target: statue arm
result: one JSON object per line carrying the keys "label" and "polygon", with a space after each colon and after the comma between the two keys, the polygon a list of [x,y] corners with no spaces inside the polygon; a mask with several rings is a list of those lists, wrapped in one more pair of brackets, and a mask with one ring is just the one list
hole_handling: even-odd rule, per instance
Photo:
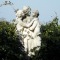
{"label": "statue arm", "polygon": [[33,24],[34,20],[33,19],[30,23],[26,24],[26,28],[27,26],[28,28]]}
{"label": "statue arm", "polygon": [[23,22],[22,21],[22,26],[26,28],[28,28],[33,24],[34,20],[31,21],[31,22],[27,24]]}

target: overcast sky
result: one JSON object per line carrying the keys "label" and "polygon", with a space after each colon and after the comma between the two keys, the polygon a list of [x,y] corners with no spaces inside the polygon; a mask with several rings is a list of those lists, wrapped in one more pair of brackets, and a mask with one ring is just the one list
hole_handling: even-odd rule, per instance
{"label": "overcast sky", "polygon": [[[32,11],[37,9],[38,11],[39,9],[40,17],[39,15],[40,22],[44,24],[45,23],[50,21],[56,16],[55,12],[56,12],[59,19],[60,19],[60,0],[10,0],[13,4],[14,2],[14,6],[12,6],[16,9],[19,8],[17,9],[22,9],[24,5],[25,6],[30,6],[32,10]],[[0,8],[0,18],[4,17],[5,18],[10,21],[10,20],[15,19],[15,14],[13,8],[10,6],[3,6],[1,7]],[[0,0],[0,4],[1,4],[5,1],[7,0]]]}

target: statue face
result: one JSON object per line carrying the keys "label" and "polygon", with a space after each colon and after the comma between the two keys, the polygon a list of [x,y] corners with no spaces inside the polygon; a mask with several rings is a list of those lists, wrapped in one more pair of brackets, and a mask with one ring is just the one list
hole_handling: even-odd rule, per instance
{"label": "statue face", "polygon": [[31,10],[32,9],[28,6],[29,7],[25,6],[23,7],[23,11],[26,15],[30,14]]}
{"label": "statue face", "polygon": [[34,12],[32,12],[32,16],[35,17],[36,15],[36,13]]}
{"label": "statue face", "polygon": [[22,10],[18,10],[16,14],[17,17],[23,17],[24,15],[23,11]]}
{"label": "statue face", "polygon": [[33,10],[32,15],[33,17],[37,17],[39,14],[38,10],[34,11]]}

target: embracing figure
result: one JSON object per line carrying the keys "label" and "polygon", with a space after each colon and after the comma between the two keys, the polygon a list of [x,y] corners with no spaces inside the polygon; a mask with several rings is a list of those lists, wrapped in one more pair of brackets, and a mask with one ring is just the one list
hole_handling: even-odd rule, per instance
{"label": "embracing figure", "polygon": [[40,30],[41,24],[39,22],[39,17],[38,19],[39,14],[38,10],[33,11],[31,16],[31,8],[28,6],[24,6],[22,10],[18,10],[16,14],[16,31],[17,31],[24,36],[21,38],[23,38],[24,48],[25,46],[25,51],[28,52],[28,55],[33,55],[34,53],[35,52],[31,52],[31,48],[32,49],[36,47],[39,47],[39,48],[36,49],[39,49],[40,48],[41,45],[41,40],[40,33],[41,35]]}

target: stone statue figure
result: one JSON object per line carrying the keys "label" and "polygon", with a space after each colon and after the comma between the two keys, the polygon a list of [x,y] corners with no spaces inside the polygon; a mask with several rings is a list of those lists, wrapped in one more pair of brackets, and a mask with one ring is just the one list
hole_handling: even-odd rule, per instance
{"label": "stone statue figure", "polygon": [[15,20],[16,24],[16,28],[18,32],[19,30],[21,32],[23,28],[24,25],[24,27],[28,25],[26,23],[28,22],[26,21],[31,21],[27,19],[29,19],[30,13],[29,14],[30,10],[30,7],[28,7],[24,6],[23,9],[24,10],[18,10],[16,13],[16,22]]}
{"label": "stone statue figure", "polygon": [[[32,49],[35,47],[41,46],[41,37],[39,35],[41,34],[40,31],[41,24],[39,22],[39,17],[38,19],[39,14],[38,10],[34,11],[31,16],[31,8],[28,6],[24,6],[22,10],[18,10],[16,14],[16,30],[23,35],[23,40],[26,53],[27,51],[29,56],[34,54],[34,52],[31,52],[31,48]],[[39,49],[39,48],[38,47],[38,49]]]}
{"label": "stone statue figure", "polygon": [[24,14],[22,10],[18,10],[16,13],[16,22],[15,20],[16,24],[16,31],[23,33],[22,32],[23,29],[22,22],[23,24],[22,19],[23,18]]}
{"label": "stone statue figure", "polygon": [[[34,52],[31,52],[31,48],[32,49],[35,47],[41,46],[41,39],[39,35],[42,34],[40,32],[40,28],[41,26],[39,22],[38,15],[39,17],[39,13],[37,9],[36,11],[33,12],[32,17],[33,17],[31,21],[31,23],[30,21],[27,25],[28,28],[26,29],[25,27],[25,31],[26,35],[27,35],[24,39],[26,49],[26,51],[28,47],[29,55],[34,54]],[[24,31],[23,30],[23,32],[24,32]],[[27,32],[28,33],[26,33],[26,32]],[[28,44],[28,45],[27,46],[27,44]]]}
{"label": "stone statue figure", "polygon": [[[22,10],[17,10],[16,14],[16,18],[15,22],[16,26],[16,32],[18,32],[18,34],[21,34],[23,39],[25,39],[23,38],[27,35],[25,34],[23,34],[23,30],[25,30],[24,26],[25,27],[27,27],[27,22],[30,21],[30,17],[28,16],[30,16],[30,12],[31,8],[28,6],[29,7],[24,6]],[[28,19],[29,19],[29,20],[28,21]]]}

